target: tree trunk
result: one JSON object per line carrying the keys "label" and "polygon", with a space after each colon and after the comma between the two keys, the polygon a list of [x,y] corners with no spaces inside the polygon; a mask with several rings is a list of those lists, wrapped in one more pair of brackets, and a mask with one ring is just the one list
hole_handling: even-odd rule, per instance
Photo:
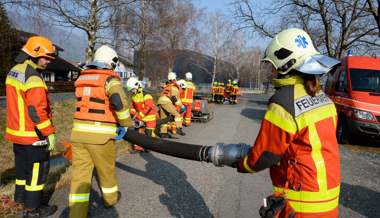
{"label": "tree trunk", "polygon": [[212,81],[212,85],[214,82],[216,77],[217,67],[217,57],[215,54],[214,59],[213,66]]}
{"label": "tree trunk", "polygon": [[89,27],[87,33],[86,31],[88,38],[88,47],[86,50],[86,63],[88,63],[92,61],[95,50],[96,39],[96,35],[98,27],[97,18],[97,0],[92,0],[91,4],[90,15],[90,19],[87,24],[88,26]]}
{"label": "tree trunk", "polygon": [[139,80],[143,80],[144,79],[145,69],[145,53],[146,35],[146,26],[145,21],[146,23],[145,9],[146,11],[145,4],[145,0],[141,0],[141,17],[142,15],[141,22],[141,43],[139,51],[139,65],[138,70],[139,68],[138,76]]}

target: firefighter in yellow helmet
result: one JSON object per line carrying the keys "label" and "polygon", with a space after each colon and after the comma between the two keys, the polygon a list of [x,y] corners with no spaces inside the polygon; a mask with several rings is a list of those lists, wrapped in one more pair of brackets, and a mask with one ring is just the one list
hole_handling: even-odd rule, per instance
{"label": "firefighter in yellow helmet", "polygon": [[217,96],[218,86],[218,82],[216,81],[214,81],[212,85],[212,91],[211,89],[212,93],[212,100],[213,102],[217,102]]}
{"label": "firefighter in yellow helmet", "polygon": [[232,93],[233,89],[233,85],[230,78],[229,80],[228,78],[227,83],[225,89],[226,98],[229,99],[230,99],[230,94]]}
{"label": "firefighter in yellow helmet", "polygon": [[262,122],[260,131],[251,150],[237,164],[239,172],[247,172],[254,173],[269,168],[272,181],[274,194],[267,198],[267,204],[260,209],[260,214],[263,218],[271,214],[271,217],[314,217],[337,218],[338,214],[340,183],[340,173],[339,146],[336,139],[337,113],[334,104],[321,89],[320,85],[319,76],[332,70],[340,62],[321,54],[315,49],[309,35],[301,29],[292,28],[280,32],[270,43],[265,52],[264,61],[272,66],[272,71],[277,77],[274,81],[276,91],[269,101],[268,108]]}
{"label": "firefighter in yellow helmet", "polygon": [[[177,110],[176,106],[182,108],[184,107],[180,99],[180,94],[178,85],[176,81],[176,75],[173,71],[168,74],[168,81],[157,102],[159,109],[160,119],[165,119],[170,116],[174,118],[174,122],[175,122],[178,134],[185,135],[182,129],[183,120],[180,114]],[[160,134],[159,134],[161,138],[169,138],[170,136],[168,133],[168,123],[163,123],[160,128]]]}
{"label": "firefighter in yellow helmet", "polygon": [[121,196],[118,188],[115,171],[116,149],[115,143],[113,138],[116,136],[116,129],[118,125],[125,126],[132,126],[126,95],[118,75],[114,70],[118,63],[118,55],[113,49],[106,45],[103,45],[96,50],[93,61],[83,70],[75,83],[76,88],[75,92],[77,100],[73,126],[71,134],[71,140],[73,144],[72,177],[69,199],[70,215],[71,218],[81,218],[87,217],[93,171],[95,169],[98,175],[100,189],[102,193],[104,204],[106,208],[113,206],[118,202]]}
{"label": "firefighter in yellow helmet", "polygon": [[237,102],[237,97],[239,94],[239,88],[237,80],[234,80],[231,85],[231,90],[229,98],[230,103],[232,104],[236,104]]}
{"label": "firefighter in yellow helmet", "polygon": [[7,110],[5,139],[13,144],[13,150],[15,154],[16,182],[15,193],[14,199],[18,203],[23,204],[24,208],[23,217],[27,218],[32,217],[46,217],[51,215],[57,210],[57,206],[50,206],[41,204],[42,192],[49,169],[49,151],[55,150],[55,130],[52,121],[52,114],[48,97],[48,89],[41,75],[41,73],[56,56],[56,49],[50,40],[41,36],[33,36],[28,39],[26,43],[22,48],[22,51],[16,59],[17,64],[11,69],[6,78],[6,112]]}

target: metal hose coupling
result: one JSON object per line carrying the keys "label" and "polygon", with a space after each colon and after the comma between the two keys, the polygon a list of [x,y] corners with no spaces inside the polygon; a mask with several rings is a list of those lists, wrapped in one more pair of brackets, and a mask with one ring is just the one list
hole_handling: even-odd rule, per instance
{"label": "metal hose coupling", "polygon": [[219,143],[214,146],[210,147],[208,150],[208,162],[212,162],[215,166],[220,167],[225,166],[223,165],[231,166],[243,158],[249,151],[251,147],[250,145],[244,143],[234,144],[227,144]]}

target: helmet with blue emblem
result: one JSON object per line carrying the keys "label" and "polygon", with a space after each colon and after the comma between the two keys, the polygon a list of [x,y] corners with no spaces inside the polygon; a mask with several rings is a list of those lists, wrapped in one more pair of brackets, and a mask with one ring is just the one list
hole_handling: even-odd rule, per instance
{"label": "helmet with blue emblem", "polygon": [[324,55],[321,55],[315,48],[310,36],[303,30],[295,28],[291,28],[282,31],[273,38],[266,49],[264,56],[263,61],[271,63],[278,73],[284,75],[293,70],[296,70],[302,73],[307,74],[320,75],[328,72],[341,62]]}

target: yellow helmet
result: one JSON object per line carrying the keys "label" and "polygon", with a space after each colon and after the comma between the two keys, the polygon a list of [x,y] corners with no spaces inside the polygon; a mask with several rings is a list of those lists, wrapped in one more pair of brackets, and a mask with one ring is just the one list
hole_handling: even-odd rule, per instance
{"label": "yellow helmet", "polygon": [[340,63],[336,60],[323,55],[322,55],[316,50],[310,37],[305,31],[295,28],[291,28],[282,31],[274,37],[266,49],[263,61],[269,61],[280,74],[286,74],[294,69],[306,74],[322,74],[328,72],[331,68]]}

